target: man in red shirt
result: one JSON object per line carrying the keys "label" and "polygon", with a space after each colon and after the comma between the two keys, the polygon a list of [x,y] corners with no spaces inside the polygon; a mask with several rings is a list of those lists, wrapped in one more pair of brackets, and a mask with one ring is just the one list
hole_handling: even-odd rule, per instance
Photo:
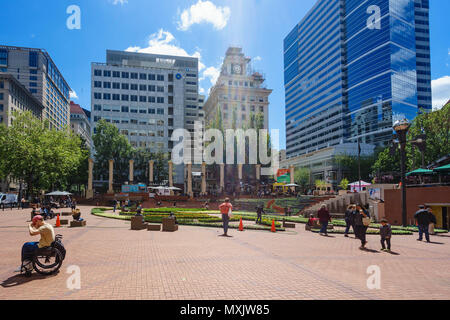
{"label": "man in red shirt", "polygon": [[223,223],[224,233],[222,236],[227,237],[232,237],[227,235],[229,221],[233,206],[232,205],[229,198],[226,198],[224,203],[222,203],[219,207],[220,211],[222,215],[222,219]]}

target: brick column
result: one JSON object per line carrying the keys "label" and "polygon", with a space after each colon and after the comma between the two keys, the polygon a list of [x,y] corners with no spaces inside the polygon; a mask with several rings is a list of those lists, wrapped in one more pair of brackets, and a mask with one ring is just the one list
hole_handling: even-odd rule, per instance
{"label": "brick column", "polygon": [[188,164],[187,165],[187,193],[191,198],[193,197],[192,186],[192,164],[190,163]]}
{"label": "brick column", "polygon": [[113,172],[114,160],[109,160],[109,185],[108,194],[114,194],[113,185]]}
{"label": "brick column", "polygon": [[134,178],[134,160],[130,160],[129,163],[129,181],[130,185],[133,184]]}
{"label": "brick column", "polygon": [[88,188],[86,192],[86,199],[92,199],[94,194],[93,189],[93,172],[94,160],[90,158],[88,164],[89,171],[88,172]]}
{"label": "brick column", "polygon": [[154,161],[149,161],[149,183],[152,184],[153,184],[154,180],[154,171],[153,173],[154,167]]}
{"label": "brick column", "polygon": [[202,169],[201,167],[202,172],[202,176],[201,191],[202,195],[205,195],[206,193],[207,188],[206,179],[206,163],[204,162],[202,162]]}
{"label": "brick column", "polygon": [[220,164],[220,191],[223,192],[225,191],[224,174],[225,168],[225,164]]}

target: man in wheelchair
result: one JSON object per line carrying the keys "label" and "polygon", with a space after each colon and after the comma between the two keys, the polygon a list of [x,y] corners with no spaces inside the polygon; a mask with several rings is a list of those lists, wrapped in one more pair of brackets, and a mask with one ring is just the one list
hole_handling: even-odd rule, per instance
{"label": "man in wheelchair", "polygon": [[[28,242],[23,245],[22,250],[22,264],[20,268],[17,272],[24,272],[28,275],[30,275],[33,268],[38,272],[44,274],[50,274],[50,271],[54,272],[58,270],[50,270],[50,266],[54,267],[55,266],[60,267],[63,259],[62,255],[59,250],[55,255],[55,233],[53,227],[49,224],[45,223],[44,219],[41,215],[37,215],[32,219],[32,223],[28,226],[30,235],[33,236],[40,235],[41,237],[39,242]],[[51,265],[47,265],[50,261],[51,255],[59,256],[54,260],[59,260]],[[40,272],[36,267],[36,263],[43,268],[45,272]],[[38,257],[42,256],[44,262],[39,262]]]}

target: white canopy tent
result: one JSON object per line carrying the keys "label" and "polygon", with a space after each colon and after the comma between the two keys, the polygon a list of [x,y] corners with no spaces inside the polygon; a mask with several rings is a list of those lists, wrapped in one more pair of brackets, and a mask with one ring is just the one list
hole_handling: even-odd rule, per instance
{"label": "white canopy tent", "polygon": [[[371,183],[366,182],[361,180],[361,181],[354,182],[349,184],[351,192],[359,192],[371,185]],[[361,185],[361,190],[360,188]]]}

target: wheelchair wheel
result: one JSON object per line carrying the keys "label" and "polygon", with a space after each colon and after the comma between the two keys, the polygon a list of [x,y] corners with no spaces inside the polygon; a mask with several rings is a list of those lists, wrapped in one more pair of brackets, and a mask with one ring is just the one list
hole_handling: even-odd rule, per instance
{"label": "wheelchair wheel", "polygon": [[63,259],[59,250],[54,247],[50,255],[42,254],[36,254],[33,261],[33,267],[36,272],[43,275],[50,275],[56,273],[60,269],[62,265]]}

